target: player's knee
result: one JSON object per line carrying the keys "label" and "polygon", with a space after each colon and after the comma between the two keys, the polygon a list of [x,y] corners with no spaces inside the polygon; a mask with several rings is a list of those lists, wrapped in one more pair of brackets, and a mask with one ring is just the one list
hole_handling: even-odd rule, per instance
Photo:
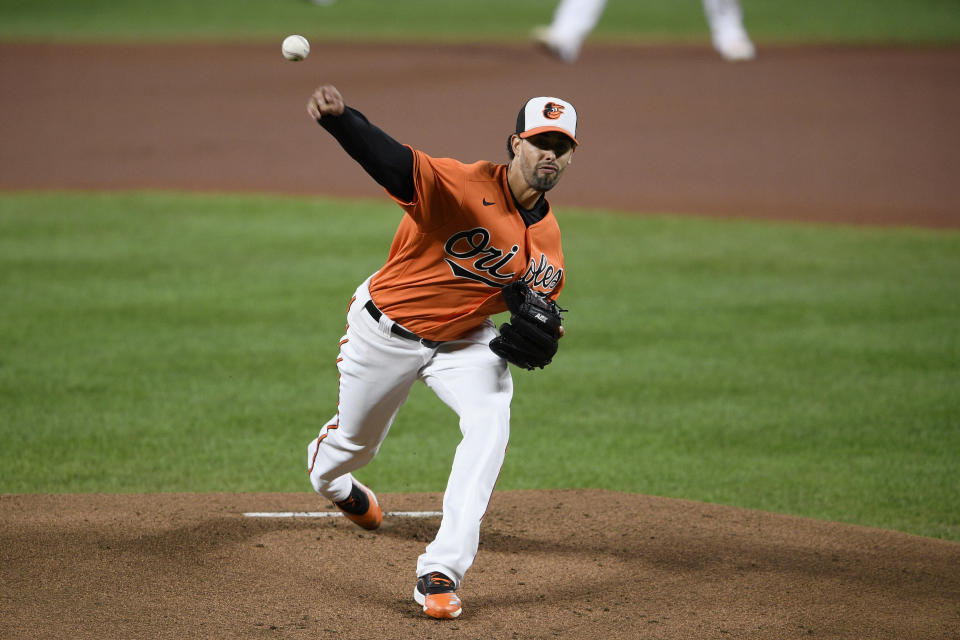
{"label": "player's knee", "polygon": [[485,407],[466,413],[461,420],[461,429],[465,435],[475,430],[481,431],[487,439],[499,439],[505,442],[509,437],[509,424],[510,416],[509,407],[498,408],[494,407]]}

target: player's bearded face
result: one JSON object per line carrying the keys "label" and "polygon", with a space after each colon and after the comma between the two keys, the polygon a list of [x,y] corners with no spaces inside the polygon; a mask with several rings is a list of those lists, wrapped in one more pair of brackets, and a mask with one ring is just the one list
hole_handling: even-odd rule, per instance
{"label": "player's bearded face", "polygon": [[554,187],[571,159],[574,151],[574,143],[570,138],[560,133],[552,132],[532,136],[524,140],[516,159],[520,162],[523,175],[528,184],[538,191],[546,192]]}

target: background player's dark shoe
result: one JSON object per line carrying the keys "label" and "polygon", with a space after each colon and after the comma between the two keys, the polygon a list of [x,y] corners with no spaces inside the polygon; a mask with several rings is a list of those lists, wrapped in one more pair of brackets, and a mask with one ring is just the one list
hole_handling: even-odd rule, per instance
{"label": "background player's dark shoe", "polygon": [[414,593],[414,598],[417,603],[423,606],[423,611],[430,617],[441,619],[450,619],[458,617],[462,612],[462,604],[456,593],[453,580],[441,572],[434,571],[419,577]]}
{"label": "background player's dark shoe", "polygon": [[373,530],[378,528],[382,521],[382,511],[375,496],[371,490],[357,481],[353,481],[351,492],[348,498],[333,504],[342,511],[346,517],[364,529]]}

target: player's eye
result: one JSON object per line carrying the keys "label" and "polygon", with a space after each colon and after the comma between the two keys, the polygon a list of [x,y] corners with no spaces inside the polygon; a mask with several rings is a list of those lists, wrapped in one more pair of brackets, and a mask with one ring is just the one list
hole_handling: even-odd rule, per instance
{"label": "player's eye", "polygon": [[543,150],[552,150],[557,156],[561,156],[568,152],[573,146],[573,142],[565,136],[559,135],[541,134],[527,139],[536,147]]}

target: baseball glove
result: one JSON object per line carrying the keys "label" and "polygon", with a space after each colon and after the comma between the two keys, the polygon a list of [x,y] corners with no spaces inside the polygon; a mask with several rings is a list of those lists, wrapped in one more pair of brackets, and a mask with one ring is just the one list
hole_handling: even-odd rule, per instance
{"label": "baseball glove", "polygon": [[554,301],[544,297],[532,290],[523,281],[515,281],[502,288],[502,295],[511,314],[510,322],[502,324],[500,328],[500,335],[488,343],[493,352],[517,366],[530,370],[538,367],[542,368],[551,362],[558,349],[560,330],[563,320],[561,312],[567,310],[559,308]]}

